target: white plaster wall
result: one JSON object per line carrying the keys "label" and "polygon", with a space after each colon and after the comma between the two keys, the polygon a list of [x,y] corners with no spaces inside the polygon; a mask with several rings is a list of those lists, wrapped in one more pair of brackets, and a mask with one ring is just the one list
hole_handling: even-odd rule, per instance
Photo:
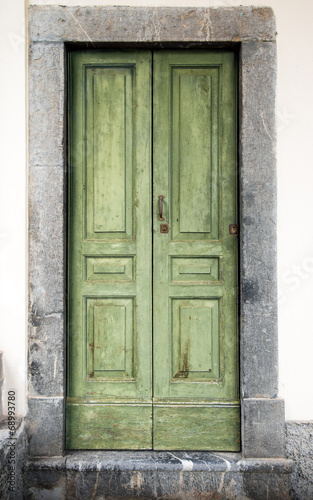
{"label": "white plaster wall", "polygon": [[[277,122],[278,130],[278,257],[279,305],[280,395],[286,399],[286,419],[313,420],[313,401],[311,385],[313,380],[313,242],[313,155],[312,151],[313,135],[313,52],[311,46],[313,0],[240,0],[61,0],[30,0],[30,4],[94,5],[183,6],[228,6],[251,5],[272,7],[276,13],[278,38]],[[1,322],[0,346],[5,352],[7,378],[10,386],[16,387],[20,396],[19,407],[24,410],[25,382],[23,376],[25,369],[25,208],[24,200],[25,180],[24,90],[25,86],[23,44],[23,0],[8,1],[0,0],[1,66],[1,89],[0,144],[1,164],[0,207],[0,278],[1,282],[0,299]]]}
{"label": "white plaster wall", "polygon": [[[0,351],[4,351],[4,366],[5,374],[4,397],[9,389],[17,390],[17,410],[18,414],[24,414],[26,409],[26,370],[26,244],[26,178],[25,103],[25,67],[24,0],[0,0]],[[7,398],[3,397],[4,409],[7,405]]]}

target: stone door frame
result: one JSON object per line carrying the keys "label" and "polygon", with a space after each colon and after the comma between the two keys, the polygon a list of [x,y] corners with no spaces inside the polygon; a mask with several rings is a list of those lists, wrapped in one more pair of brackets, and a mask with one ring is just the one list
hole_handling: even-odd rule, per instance
{"label": "stone door frame", "polygon": [[90,48],[120,43],[124,46],[190,47],[194,46],[227,48],[237,46],[239,55],[239,175],[240,217],[240,375],[242,446],[242,455],[247,458],[284,457],[284,401],[278,397],[277,301],[276,252],[276,160],[275,99],[276,77],[276,29],[273,11],[269,8],[240,7],[228,8],[124,7],[86,7],[30,6],[29,11],[29,162],[29,333],[28,356],[29,379],[27,424],[30,457],[64,456],[66,375],[66,240],[67,161],[66,138],[66,58],[67,44],[83,44]]}

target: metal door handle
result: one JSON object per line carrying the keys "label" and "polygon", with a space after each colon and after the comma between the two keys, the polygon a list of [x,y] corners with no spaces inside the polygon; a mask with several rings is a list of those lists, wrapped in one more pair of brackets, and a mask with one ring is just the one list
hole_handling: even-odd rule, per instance
{"label": "metal door handle", "polygon": [[163,199],[166,197],[163,195],[158,195],[159,201],[159,215],[158,220],[162,221],[164,220],[163,213]]}

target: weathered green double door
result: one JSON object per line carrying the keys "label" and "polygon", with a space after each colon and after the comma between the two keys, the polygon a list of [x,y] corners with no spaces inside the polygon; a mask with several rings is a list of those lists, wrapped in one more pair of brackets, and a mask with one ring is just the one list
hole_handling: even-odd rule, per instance
{"label": "weathered green double door", "polygon": [[237,239],[229,231],[229,225],[236,223],[236,82],[235,59],[233,52],[194,50],[160,51],[79,51],[70,54],[69,88],[69,153],[68,354],[67,448],[97,449],[152,449],[239,450],[237,287]]}

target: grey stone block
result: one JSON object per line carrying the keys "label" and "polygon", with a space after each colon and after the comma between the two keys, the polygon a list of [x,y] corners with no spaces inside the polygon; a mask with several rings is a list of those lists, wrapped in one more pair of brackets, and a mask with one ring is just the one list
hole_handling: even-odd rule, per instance
{"label": "grey stone block", "polygon": [[237,8],[218,8],[210,9],[210,20],[213,27],[211,36],[213,40],[220,41],[250,41],[254,40],[263,41],[271,41],[275,40],[276,32],[275,17],[272,9],[267,7],[263,8],[253,7],[245,7],[241,6]]}
{"label": "grey stone block", "polygon": [[[24,423],[21,419],[17,418],[15,422],[15,427],[16,431],[14,437],[14,441],[10,439],[7,418],[0,423],[0,498],[4,500],[22,500],[23,496],[23,485],[22,474],[26,448],[25,429]],[[14,442],[14,446],[10,444]]]}
{"label": "grey stone block", "polygon": [[[66,456],[66,469],[76,471],[113,471],[117,470],[122,471],[149,471],[168,472],[175,471],[181,472],[188,469],[197,472],[205,471],[218,472],[232,471],[237,472],[242,469],[241,462],[242,458],[240,454],[236,453],[231,453],[189,452],[176,451],[172,453],[167,451],[107,451],[78,451],[70,453]],[[249,466],[248,461],[244,470],[248,470]]]}
{"label": "grey stone block", "polygon": [[292,497],[294,500],[313,499],[313,421],[286,421],[286,456],[294,461],[295,469],[291,477]]}
{"label": "grey stone block", "polygon": [[198,472],[199,473],[177,472],[153,472],[113,471],[109,473],[91,472],[87,474],[68,472],[67,479],[67,499],[72,500],[72,499],[89,500],[91,491],[100,497],[117,499],[128,498],[162,499],[171,498],[185,500],[201,499],[224,498],[234,499],[242,494],[240,482],[236,481],[236,474],[230,473],[220,473]]}
{"label": "grey stone block", "polygon": [[[44,491],[50,490],[51,494],[59,488],[60,498],[73,499],[105,498],[116,499],[129,498],[161,499],[170,498],[179,500],[206,499],[223,499],[262,500],[266,498],[288,500],[289,496],[289,476],[291,472],[290,462],[286,460],[241,460],[240,454],[217,454],[201,452],[171,452],[77,452],[58,460],[46,459],[36,460],[27,464],[25,470],[26,481],[25,493],[27,498],[34,498],[28,493],[36,491],[38,496]],[[62,482],[62,477],[66,479],[66,483]],[[52,475],[47,474],[51,469]]]}
{"label": "grey stone block", "polygon": [[65,278],[64,271],[65,263],[64,218],[65,201],[64,186],[64,171],[58,167],[31,167],[29,181],[29,196],[30,200],[29,217],[29,263],[30,309],[33,317],[42,317],[46,314],[57,313],[62,313],[64,309],[64,288]]}
{"label": "grey stone block", "polygon": [[256,500],[263,500],[267,499],[274,500],[291,500],[290,489],[290,479],[281,475],[279,476],[274,473],[269,474],[253,473],[243,475],[243,489],[245,498]]}
{"label": "grey stone block", "polygon": [[284,413],[284,401],[280,399],[248,399],[242,401],[242,443],[244,456],[254,458],[285,457],[285,436]]}
{"label": "grey stone block", "polygon": [[122,6],[114,7],[90,7],[30,6],[30,36],[33,41],[87,41],[91,43],[111,40],[120,41],[212,41],[231,41],[254,40],[265,41],[274,40],[276,35],[273,11],[269,8],[242,7],[234,8],[180,8],[164,7],[160,8],[140,7],[126,7]]}
{"label": "grey stone block", "polygon": [[58,165],[63,166],[64,162],[64,150],[65,146],[64,141],[64,88],[65,84],[63,76],[64,72],[64,47],[62,43],[53,45],[37,44],[31,45],[29,55],[30,60],[29,79],[29,160],[31,165]]}
{"label": "grey stone block", "polygon": [[29,442],[29,453],[31,457],[42,456],[59,456],[63,454],[64,444],[64,400],[61,398],[29,398],[28,405],[28,413],[26,419]]}
{"label": "grey stone block", "polygon": [[244,398],[272,398],[278,395],[278,372],[276,261],[276,216],[275,117],[274,119],[276,74],[275,66],[276,54],[275,44],[251,43],[242,45],[241,90],[240,122],[241,120],[240,147],[241,164],[240,170],[241,241],[241,266],[242,272],[241,287],[241,372],[242,394]]}
{"label": "grey stone block", "polygon": [[50,500],[66,500],[66,474],[55,470],[48,470],[34,471],[28,470],[26,474],[24,474],[24,499],[29,500],[45,499]]}
{"label": "grey stone block", "polygon": [[43,317],[31,316],[29,347],[29,366],[28,370],[29,374],[29,396],[36,396],[41,395],[48,396],[63,395],[64,391],[64,341],[63,337],[64,329],[64,319],[62,314],[52,314]]}

